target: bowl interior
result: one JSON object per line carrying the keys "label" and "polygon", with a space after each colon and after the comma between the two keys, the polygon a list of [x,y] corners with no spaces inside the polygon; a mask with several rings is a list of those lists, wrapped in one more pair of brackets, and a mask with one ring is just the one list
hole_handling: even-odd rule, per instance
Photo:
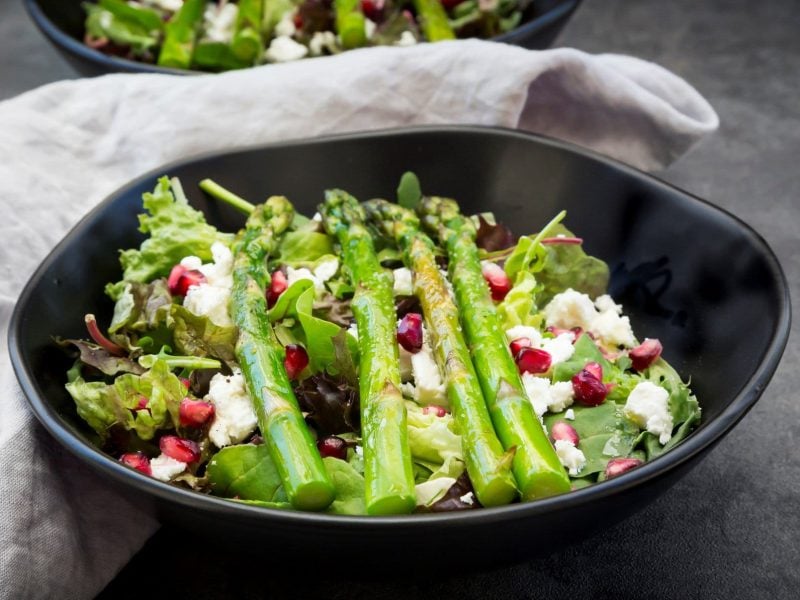
{"label": "bowl interior", "polygon": [[[286,194],[303,214],[313,214],[325,188],[340,187],[360,198],[392,197],[400,176],[406,169],[417,172],[425,192],[458,198],[466,212],[492,211],[519,234],[535,232],[562,208],[568,210],[567,225],[584,238],[587,252],[605,259],[612,268],[611,292],[629,315],[638,338],[659,337],[663,343],[666,357],[691,384],[704,410],[702,426],[680,446],[650,464],[668,467],[674,453],[688,456],[716,442],[752,406],[777,365],[788,334],[789,309],[785,281],[773,254],[759,236],[731,215],[637,171],[553,141],[509,131],[462,127],[362,134],[282,144],[196,159],[168,166],[135,181],[98,206],[60,244],[37,271],[21,296],[11,327],[12,360],[36,412],[63,444],[92,444],[92,436],[78,418],[64,387],[68,359],[53,345],[52,336],[84,337],[83,314],[94,311],[101,323],[108,323],[113,305],[103,294],[104,283],[120,279],[116,250],[138,245],[142,237],[136,230],[142,192],[151,190],[158,175],[179,176],[192,204],[223,230],[235,231],[242,223],[242,215],[208,200],[195,185],[207,176],[255,203],[272,194]],[[120,478],[133,478],[120,467]],[[592,488],[579,492],[591,498]],[[92,460],[103,460],[98,450]]]}

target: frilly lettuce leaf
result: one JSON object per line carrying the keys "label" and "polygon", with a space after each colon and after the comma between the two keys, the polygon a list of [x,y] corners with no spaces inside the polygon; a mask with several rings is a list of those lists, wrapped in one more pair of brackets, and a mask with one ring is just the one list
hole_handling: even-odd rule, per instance
{"label": "frilly lettuce leaf", "polygon": [[[442,465],[453,459],[463,461],[461,438],[455,431],[455,423],[451,415],[438,417],[434,414],[424,414],[419,406],[412,402],[406,402],[409,445],[413,460],[421,464],[432,471],[439,471]],[[457,465],[449,464],[445,470],[452,476],[457,471]]]}
{"label": "frilly lettuce leaf", "polygon": [[112,319],[109,329],[109,333],[113,334],[123,328],[139,331],[153,329],[165,321],[172,303],[172,297],[164,279],[158,279],[150,283],[125,282],[116,302]]}
{"label": "frilly lettuce leaf", "polygon": [[[185,394],[185,388],[178,378],[172,373],[164,361],[156,360],[151,369],[141,375],[127,373],[117,377],[113,384],[108,385],[103,382],[87,382],[81,376],[66,384],[66,388],[75,402],[78,414],[104,439],[111,425],[119,424],[127,430],[133,430],[143,440],[151,440],[157,430],[178,424],[178,412],[180,403]],[[148,400],[147,409],[138,409],[142,396]]]}
{"label": "frilly lettuce leaf", "polygon": [[[78,366],[77,375],[80,375],[80,371],[81,363],[87,365],[94,367],[106,375],[112,376],[120,373],[129,372],[127,373],[141,374],[146,370],[137,363],[137,362],[126,356],[122,357],[110,354],[107,350],[96,344],[84,340],[70,339],[64,340],[56,340],[61,346],[73,345],[80,351],[80,360]],[[77,377],[72,377],[70,381],[74,380]]]}
{"label": "frilly lettuce leaf", "polygon": [[[130,282],[148,282],[158,277],[166,276],[174,265],[187,256],[197,256],[204,262],[209,262],[213,259],[210,248],[213,243],[219,241],[229,246],[233,239],[232,234],[222,233],[206,222],[203,214],[190,206],[177,181],[162,176],[153,192],[143,194],[143,205],[146,213],[139,215],[140,231],[150,235],[141,245],[139,249],[131,249],[121,252],[120,261],[123,268],[123,280]],[[113,293],[113,285],[106,290]]]}
{"label": "frilly lettuce leaf", "polygon": [[503,300],[497,306],[497,312],[504,330],[520,325],[539,327],[542,321],[542,316],[537,311],[534,300],[537,287],[537,282],[534,276],[530,273],[522,271],[519,275],[515,284]]}

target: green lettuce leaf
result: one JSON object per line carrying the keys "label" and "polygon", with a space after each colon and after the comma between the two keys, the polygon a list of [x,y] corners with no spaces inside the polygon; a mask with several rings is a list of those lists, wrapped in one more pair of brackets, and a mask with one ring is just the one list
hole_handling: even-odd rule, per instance
{"label": "green lettuce leaf", "polygon": [[212,357],[219,359],[229,364],[236,363],[235,346],[238,335],[236,326],[218,326],[206,317],[196,315],[181,305],[173,304],[171,308],[171,315],[173,323],[173,334],[175,346],[179,353],[187,356]]}
{"label": "green lettuce leaf", "polygon": [[177,181],[162,176],[154,191],[143,195],[143,205],[147,213],[139,215],[140,226],[138,230],[151,236],[141,244],[139,249],[131,249],[121,252],[120,261],[123,268],[123,280],[131,282],[148,282],[158,277],[166,276],[174,265],[187,256],[197,256],[204,262],[212,262],[211,245],[216,241],[229,245],[233,239],[233,235],[219,232],[205,221],[203,214],[190,206]]}
{"label": "green lettuce leaf", "polygon": [[[55,340],[61,346],[73,345],[80,351],[80,362],[93,367],[99,370],[106,375],[112,376],[124,372],[137,374],[141,374],[146,370],[135,361],[126,356],[122,357],[110,354],[107,350],[96,344],[82,340],[66,339],[68,340]],[[74,380],[80,373],[80,367],[74,376],[70,380]]]}
{"label": "green lettuce leaf", "polygon": [[497,305],[497,310],[503,329],[507,330],[518,325],[540,327],[543,319],[542,315],[538,312],[534,300],[537,287],[536,278],[530,273],[522,271],[518,276],[514,285],[502,302]]}
{"label": "green lettuce leaf", "polygon": [[135,54],[142,54],[157,45],[158,39],[152,30],[135,21],[124,18],[95,4],[85,3],[83,5],[87,12],[87,18],[85,24],[86,31],[92,38],[99,39],[107,38],[119,46],[129,46]]}
{"label": "green lettuce leaf", "polygon": [[365,494],[365,484],[364,477],[348,462],[331,457],[322,459],[336,491],[336,495],[334,501],[328,508],[326,512],[333,514],[350,515],[366,515]]}
{"label": "green lettuce leaf", "polygon": [[[438,417],[434,414],[424,414],[421,407],[412,402],[406,401],[409,445],[413,460],[432,471],[438,471],[443,464],[454,458],[463,462],[463,456],[461,444],[461,436],[456,433],[455,422],[451,416]],[[452,464],[448,469],[455,468]]]}
{"label": "green lettuce leaf", "polygon": [[277,263],[294,267],[309,267],[322,258],[334,255],[333,241],[331,237],[316,230],[316,221],[313,229],[306,227],[285,233],[282,237],[275,258]]}
{"label": "green lettuce leaf", "polygon": [[150,283],[124,282],[124,286],[116,301],[112,321],[109,327],[109,333],[113,334],[124,328],[136,331],[144,331],[154,329],[165,322],[172,304],[172,297],[164,279],[158,279]]}

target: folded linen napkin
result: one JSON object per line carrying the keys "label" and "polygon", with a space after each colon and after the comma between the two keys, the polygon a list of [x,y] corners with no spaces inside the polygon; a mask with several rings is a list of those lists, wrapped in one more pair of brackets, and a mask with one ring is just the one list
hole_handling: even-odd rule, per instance
{"label": "folded linen napkin", "polygon": [[[329,133],[416,124],[462,123],[518,127],[581,144],[646,170],[665,166],[718,126],[717,116],[707,102],[685,81],[653,64],[625,56],[588,54],[569,49],[535,52],[489,42],[463,41],[404,48],[374,48],[330,57],[209,76],[117,75],[51,84],[0,104],[0,179],[5,183],[0,190],[0,333],[5,339],[12,308],[26,280],[45,255],[87,211],[117,187],[160,164],[204,152]],[[0,598],[84,598],[97,594],[157,528],[156,522],[57,447],[31,415],[13,374],[5,343],[0,348]]]}

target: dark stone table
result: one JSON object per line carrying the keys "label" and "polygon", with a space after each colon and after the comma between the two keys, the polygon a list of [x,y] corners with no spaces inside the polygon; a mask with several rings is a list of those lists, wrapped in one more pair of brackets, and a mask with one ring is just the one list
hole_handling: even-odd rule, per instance
{"label": "dark stone table", "polygon": [[[416,564],[414,556],[386,556],[398,564],[399,579],[368,582],[358,578],[358,558],[338,577],[317,578],[314,567],[298,559],[299,574],[276,572],[256,560],[227,555],[208,545],[185,544],[180,531],[165,526],[101,594],[102,598],[190,597],[195,598],[397,598],[611,598],[616,599],[729,598],[800,598],[800,344],[796,324],[781,366],[757,406],[700,466],[662,497],[606,533],[542,560],[469,576],[438,573],[436,564]],[[659,176],[723,207],[748,222],[767,239],[779,257],[791,283],[795,308],[800,297],[800,20],[800,4],[794,0],[669,0],[587,0],[557,43],[591,52],[628,53],[660,64],[692,82],[720,113],[721,130]],[[10,97],[40,84],[75,76],[30,24],[16,0],[0,2],[0,98]],[[742,345],[747,345],[747,323],[731,323],[742,331]],[[409,583],[408,574],[430,573]],[[542,541],[520,539],[519,544],[538,544]]]}

